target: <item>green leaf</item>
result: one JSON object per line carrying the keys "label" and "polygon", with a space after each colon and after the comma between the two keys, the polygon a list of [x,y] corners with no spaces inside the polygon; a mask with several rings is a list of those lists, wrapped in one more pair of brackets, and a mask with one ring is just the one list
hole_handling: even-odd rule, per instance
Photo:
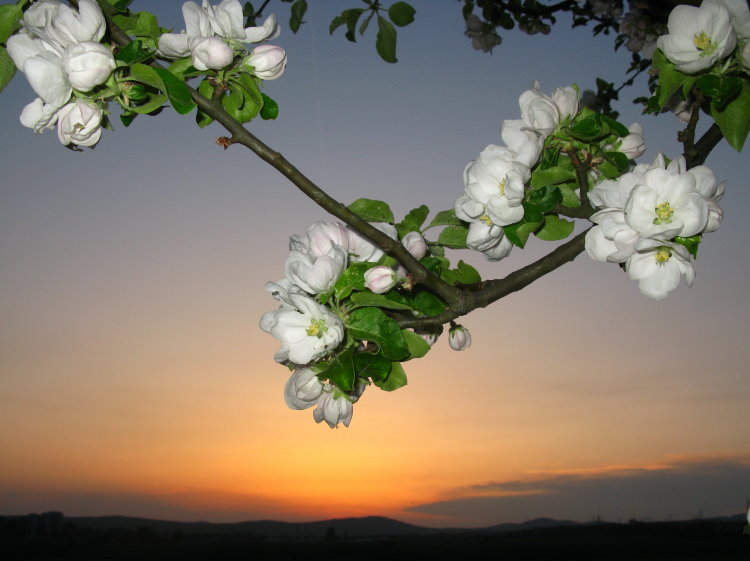
{"label": "green leaf", "polygon": [[543,187],[532,191],[528,195],[528,201],[536,206],[544,213],[551,211],[554,207],[562,201],[563,197],[558,186],[554,185],[547,185]]}
{"label": "green leaf", "polygon": [[120,119],[122,123],[125,127],[128,127],[133,121],[137,116],[137,113],[123,111],[120,115]]}
{"label": "green leaf", "polygon": [[544,225],[540,231],[535,234],[539,239],[546,241],[555,241],[563,239],[567,237],[573,232],[575,225],[573,221],[562,219],[555,215],[545,215],[544,220]]}
{"label": "green leaf", "polygon": [[374,307],[399,310],[406,310],[411,311],[412,307],[408,304],[401,302],[395,301],[382,294],[377,294],[369,292],[358,292],[351,295],[350,301],[354,307]]}
{"label": "green leaf", "polygon": [[351,263],[344,271],[334,286],[334,294],[339,299],[347,298],[354,291],[365,291],[364,273],[369,269],[376,265],[373,263]]}
{"label": "green leaf", "polygon": [[244,101],[244,96],[241,88],[239,85],[235,86],[233,85],[227,95],[222,95],[221,99],[222,105],[227,112],[233,117],[238,120],[238,112]]}
{"label": "green leaf", "polygon": [[626,155],[621,152],[606,152],[604,155],[606,159],[616,167],[618,171],[623,172],[628,171],[630,164],[629,159]]}
{"label": "green leaf", "polygon": [[697,258],[698,248],[702,240],[702,235],[698,234],[690,237],[682,237],[678,236],[674,238],[674,242],[684,246],[694,258]]}
{"label": "green leaf", "polygon": [[452,225],[461,226],[465,223],[456,217],[454,208],[449,210],[439,211],[433,219],[428,226],[427,229],[437,226],[444,225]]}
{"label": "green leaf", "polygon": [[141,82],[156,88],[166,94],[174,109],[181,114],[187,114],[196,106],[192,100],[190,92],[185,83],[168,70],[163,68],[156,68],[139,63],[130,66],[131,77],[135,80]]}
{"label": "green leaf", "polygon": [[481,282],[481,276],[475,268],[461,260],[460,259],[455,270],[457,274],[456,281],[461,284],[473,284]]}
{"label": "green leaf", "polygon": [[347,9],[333,19],[329,27],[329,33],[333,34],[336,29],[342,25],[346,25],[347,29],[345,36],[350,42],[356,42],[356,38],[355,31],[357,22],[362,13],[366,10],[362,9]]}
{"label": "green leaf", "polygon": [[151,52],[142,48],[142,42],[138,39],[132,41],[126,46],[118,51],[115,56],[116,60],[121,62],[127,65],[145,60],[151,57]]}
{"label": "green leaf", "polygon": [[519,247],[523,248],[528,238],[544,221],[544,215],[535,205],[525,202],[523,203],[524,211],[524,217],[519,222],[505,227],[504,232],[510,242]]}
{"label": "green leaf", "polygon": [[421,336],[410,330],[402,330],[402,334],[406,342],[409,352],[411,358],[420,358],[426,355],[430,351],[431,347]]}
{"label": "green leaf", "polygon": [[16,68],[5,47],[0,44],[0,92],[2,92],[7,85],[12,79],[15,74]]}
{"label": "green leaf", "polygon": [[733,101],[726,105],[724,109],[720,111],[712,102],[711,107],[711,115],[714,119],[729,143],[738,152],[742,150],[747,136],[750,131],[750,86],[747,81],[743,80],[741,91]]}
{"label": "green leaf", "polygon": [[344,391],[349,391],[353,390],[356,378],[355,371],[355,366],[353,361],[354,347],[350,346],[342,351],[329,361],[328,367],[319,374],[320,378],[329,380],[339,388]]}
{"label": "green leaf", "polygon": [[630,132],[627,127],[619,122],[612,118],[607,115],[601,115],[602,121],[607,124],[611,131],[620,137],[629,136]]}
{"label": "green leaf", "polygon": [[397,322],[385,314],[380,308],[367,307],[357,309],[352,312],[346,324],[349,333],[355,340],[364,340],[376,342],[380,347],[383,355],[392,360],[400,360],[408,356],[408,350],[399,326]]}
{"label": "green leaf", "polygon": [[424,222],[429,214],[429,208],[423,205],[410,211],[402,221],[395,225],[400,238],[406,234],[412,231],[419,231]]}
{"label": "green leaf", "polygon": [[425,316],[431,316],[439,314],[444,311],[446,306],[438,297],[431,293],[426,291],[419,291],[412,300],[412,307]]}
{"label": "green leaf", "polygon": [[546,169],[541,169],[537,168],[532,174],[531,179],[531,185],[536,188],[540,188],[549,185],[555,185],[569,181],[576,180],[575,172],[571,169],[560,166],[554,166]]}
{"label": "green leaf", "polygon": [[17,4],[6,4],[4,5],[0,5],[0,43],[6,43],[9,38],[20,26],[20,19],[22,18],[23,14],[21,6]]}
{"label": "green leaf", "polygon": [[248,73],[242,72],[229,82],[240,91],[242,95],[242,103],[237,112],[233,115],[238,122],[243,123],[249,122],[259,114],[263,101],[262,94],[255,79]]}
{"label": "green leaf", "polygon": [[[199,83],[198,90],[201,95],[209,99],[212,98],[214,89],[208,79],[204,79]],[[196,122],[199,127],[203,128],[212,123],[214,119],[199,109],[196,113]]]}
{"label": "green leaf", "polygon": [[463,249],[467,247],[466,243],[468,232],[468,227],[463,224],[459,226],[449,226],[443,229],[439,235],[437,243],[442,246],[457,249]]}
{"label": "green leaf", "polygon": [[296,0],[293,4],[291,8],[291,13],[289,22],[290,28],[296,34],[300,26],[303,22],[303,18],[308,8],[306,0]]}
{"label": "green leaf", "polygon": [[149,114],[163,107],[167,101],[167,97],[162,94],[151,94],[149,99],[144,103],[137,105],[129,105],[128,110],[134,113],[141,114]]}
{"label": "green leaf", "polygon": [[386,380],[391,370],[391,361],[379,353],[361,352],[354,354],[353,360],[355,375],[360,378],[370,378],[373,382]]}
{"label": "green leaf", "polygon": [[[177,77],[184,80],[186,73],[193,73],[198,71],[192,66],[192,57],[189,56],[184,58],[175,60],[169,65],[168,69]],[[210,100],[212,93],[213,89],[211,89],[211,93],[207,96]]]}
{"label": "green leaf", "polygon": [[348,208],[365,220],[369,222],[381,222],[394,223],[394,217],[390,208],[385,202],[364,198],[360,198],[349,205]]}
{"label": "green leaf", "polygon": [[669,102],[672,97],[680,88],[684,88],[688,84],[692,84],[696,78],[678,71],[675,67],[665,56],[659,48],[653,53],[652,66],[658,73],[658,78],[659,88],[657,94],[657,101],[659,108],[664,108]]}
{"label": "green leaf", "polygon": [[391,63],[397,62],[396,53],[396,42],[397,36],[396,31],[392,24],[382,16],[378,16],[378,31],[376,39],[376,49],[381,58],[385,61]]}
{"label": "green leaf", "polygon": [[408,3],[400,1],[395,3],[389,7],[388,12],[391,21],[396,25],[400,27],[406,26],[414,21],[414,17],[416,10]]}
{"label": "green leaf", "polygon": [[162,34],[162,30],[159,25],[156,16],[149,12],[138,12],[136,23],[132,31],[133,34],[139,37],[150,37],[156,39]]}
{"label": "green leaf", "polygon": [[263,105],[260,112],[260,115],[263,120],[273,120],[277,118],[279,113],[279,107],[276,101],[271,98],[265,94],[261,92],[261,96],[263,100]]}
{"label": "green leaf", "polygon": [[560,191],[562,195],[562,205],[568,208],[579,208],[581,205],[580,199],[576,193],[576,189],[578,188],[577,184],[564,183],[557,186]]}
{"label": "green leaf", "polygon": [[602,122],[601,115],[597,114],[592,114],[576,122],[568,129],[568,133],[573,137],[584,142],[590,142],[609,134],[609,127]]}
{"label": "green leaf", "polygon": [[393,362],[391,368],[390,373],[384,381],[374,381],[375,385],[385,391],[393,391],[407,385],[407,380],[405,372],[400,362]]}

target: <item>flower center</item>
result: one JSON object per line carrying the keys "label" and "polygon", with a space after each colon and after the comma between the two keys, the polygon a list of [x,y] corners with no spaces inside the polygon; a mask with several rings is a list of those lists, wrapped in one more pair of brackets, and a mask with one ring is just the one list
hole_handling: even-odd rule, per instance
{"label": "flower center", "polygon": [[490,218],[487,214],[484,214],[479,217],[479,220],[486,224],[488,226],[492,226],[493,224],[492,220]]}
{"label": "flower center", "polygon": [[703,57],[709,56],[717,49],[718,45],[711,40],[710,36],[703,31],[694,35],[693,42],[695,46],[700,52],[700,56]]}
{"label": "flower center", "polygon": [[505,196],[505,190],[506,186],[507,178],[503,178],[499,183],[498,186],[500,193],[501,196]]}
{"label": "flower center", "polygon": [[669,224],[672,222],[672,218],[674,211],[668,201],[660,204],[655,207],[656,218],[653,220],[653,224],[657,225],[664,224]]}
{"label": "flower center", "polygon": [[313,319],[310,324],[306,330],[306,334],[309,336],[315,336],[320,339],[327,332],[328,328],[326,324],[324,319]]}
{"label": "flower center", "polygon": [[671,248],[664,246],[662,246],[657,249],[655,256],[656,261],[658,265],[663,265],[670,259],[671,255]]}

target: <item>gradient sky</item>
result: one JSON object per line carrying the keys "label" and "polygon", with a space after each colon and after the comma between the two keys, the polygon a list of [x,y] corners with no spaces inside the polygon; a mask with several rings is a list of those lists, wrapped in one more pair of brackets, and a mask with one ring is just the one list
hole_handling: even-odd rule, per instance
{"label": "gradient sky", "polygon": [[[750,234],[747,157],[722,144],[707,161],[719,178],[728,180],[724,224],[702,244],[695,287],[681,287],[661,303],[646,299],[616,266],[593,262],[585,255],[525,290],[461,320],[473,333],[473,347],[457,354],[441,340],[427,357],[406,366],[410,384],[392,395],[370,387],[356,406],[351,428],[334,430],[314,423],[310,411],[290,411],[282,400],[287,370],[272,360],[279,343],[258,328],[259,316],[277,306],[262,286],[282,277],[289,235],[327,216],[268,166],[240,147],[224,151],[214,144],[221,128],[197,129],[192,119],[167,111],[106,132],[96,149],[79,155],[62,148],[53,132],[37,137],[17,121],[21,110],[34,96],[21,75],[0,96],[0,420],[0,515],[62,509],[66,515],[127,515],[184,520],[237,521],[251,519],[307,520],[376,514],[430,526],[480,526],[544,516],[575,519],[682,518],[740,513],[750,495],[750,355],[747,239]],[[376,58],[373,31],[356,45],[327,33],[331,18],[356,0],[315,1],[298,36],[286,31],[275,41],[289,52],[287,72],[265,89],[282,107],[278,121],[252,123],[250,129],[344,203],[363,196],[388,200],[398,217],[423,202],[436,212],[450,207],[462,191],[462,168],[488,144],[499,143],[499,122],[520,116],[516,98],[537,78],[546,91],[575,82],[585,89],[599,76],[617,82],[630,57],[612,50],[612,39],[561,24],[546,38],[510,33],[492,55],[475,52],[464,35],[459,2],[415,1],[417,22],[399,33],[399,64],[389,65]],[[643,92],[643,83],[625,94],[619,108],[626,125],[637,120],[645,125],[649,162],[659,150],[676,157],[678,121],[671,116],[643,117],[629,100]],[[499,264],[485,263],[480,255],[455,255],[477,265],[485,277],[501,277],[549,249],[537,240]],[[156,9],[162,25],[182,28],[179,0],[134,1],[135,9]]]}

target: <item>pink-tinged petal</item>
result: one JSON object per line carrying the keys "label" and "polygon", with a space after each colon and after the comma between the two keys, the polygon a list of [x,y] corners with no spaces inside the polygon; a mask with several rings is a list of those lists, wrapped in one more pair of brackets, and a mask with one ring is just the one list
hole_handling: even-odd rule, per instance
{"label": "pink-tinged petal", "polygon": [[176,34],[172,33],[166,33],[161,35],[158,42],[158,51],[164,56],[168,58],[183,58],[187,56],[191,53],[188,41],[190,37],[185,33]]}
{"label": "pink-tinged petal", "polygon": [[274,14],[271,14],[264,22],[261,26],[253,27],[249,27],[244,30],[245,34],[244,42],[248,42],[255,43],[270,39],[273,39],[279,36],[281,29],[277,22]]}

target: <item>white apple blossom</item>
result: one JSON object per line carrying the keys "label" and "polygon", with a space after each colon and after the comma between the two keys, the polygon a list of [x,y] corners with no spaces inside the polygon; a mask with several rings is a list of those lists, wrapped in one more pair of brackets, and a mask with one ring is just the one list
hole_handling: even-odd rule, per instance
{"label": "white apple blossom", "polygon": [[319,294],[330,290],[343,272],[347,265],[347,252],[339,246],[332,245],[327,255],[316,256],[300,251],[291,251],[285,263],[284,267],[286,278],[309,294]]}
{"label": "white apple blossom", "polygon": [[585,240],[585,249],[591,258],[600,261],[619,263],[625,262],[635,251],[635,245],[641,237],[638,232],[631,228],[627,223],[623,210],[612,208],[600,211],[591,216],[591,221],[597,224],[587,232]]}
{"label": "white apple blossom", "polygon": [[56,50],[49,48],[47,43],[24,32],[15,34],[8,39],[7,44],[8,53],[18,69],[24,73],[33,90],[46,103],[59,108],[68,102],[72,93],[72,85],[69,80],[62,56]]}
{"label": "white apple blossom", "polygon": [[[318,221],[309,227],[306,233],[303,243],[307,248],[311,256],[316,257],[330,254],[334,245],[346,251],[349,249],[349,237],[346,228],[343,224],[322,221]],[[289,249],[295,249],[291,244]]]}
{"label": "white apple blossom", "polygon": [[525,182],[530,178],[530,171],[528,167],[516,161],[514,153],[508,148],[495,145],[489,145],[480,153],[479,157],[468,165],[464,172],[465,192],[474,201],[484,206],[484,210],[494,225],[503,226],[517,222],[523,218],[524,212],[522,204],[525,191]]}
{"label": "white apple blossom", "polygon": [[71,144],[92,147],[99,141],[102,133],[101,123],[103,115],[103,110],[87,101],[83,100],[78,100],[65,106],[59,111],[57,125],[58,138],[62,144],[67,145]]}
{"label": "white apple blossom", "polygon": [[190,51],[192,55],[193,66],[198,70],[203,71],[210,70],[221,70],[230,64],[234,59],[234,50],[220,37],[198,37],[194,38],[189,41]]}
{"label": "white apple blossom", "polygon": [[723,6],[729,11],[733,28],[738,38],[745,39],[750,38],[750,10],[746,0],[704,0],[703,4],[718,4]]}
{"label": "white apple blossom", "polygon": [[331,428],[335,428],[342,422],[347,428],[351,421],[353,413],[353,404],[356,403],[366,388],[366,383],[358,382],[353,392],[344,392],[330,384],[326,384],[318,401],[317,406],[313,413],[314,420],[318,423],[325,421]]}
{"label": "white apple blossom", "polygon": [[37,134],[51,129],[56,125],[60,108],[46,103],[41,98],[37,98],[25,106],[21,113],[20,120],[23,126],[34,129]]}
{"label": "white apple blossom", "polygon": [[544,139],[542,135],[536,131],[528,127],[523,119],[504,120],[501,129],[501,137],[510,150],[514,152],[516,161],[530,168],[532,168],[538,161],[543,149]]}
{"label": "white apple blossom", "polygon": [[469,330],[460,325],[456,325],[449,330],[449,344],[452,349],[456,351],[461,351],[470,347],[471,343],[471,336]]}
{"label": "white apple blossom", "polygon": [[629,225],[643,237],[663,239],[670,239],[676,236],[688,237],[703,232],[708,222],[708,206],[705,198],[695,191],[695,178],[689,173],[673,175],[667,170],[656,168],[644,173],[639,183],[633,190],[625,208],[626,218]]}
{"label": "white apple blossom", "polygon": [[386,266],[377,266],[367,270],[364,274],[365,287],[374,293],[378,294],[382,294],[392,289],[398,282],[399,278],[395,271],[391,268]]}
{"label": "white apple blossom", "polygon": [[626,264],[626,270],[630,279],[638,281],[640,290],[644,295],[658,300],[662,299],[679,285],[680,280],[683,276],[688,287],[693,285],[695,277],[695,271],[691,256],[684,246],[658,240],[649,240],[643,239],[636,246],[636,251],[628,260]]}
{"label": "white apple blossom", "polygon": [[327,308],[308,297],[295,294],[287,294],[291,306],[284,305],[278,309],[264,314],[260,322],[261,329],[281,341],[282,345],[273,358],[278,362],[289,362],[299,365],[305,365],[330,353],[338,347],[344,336],[344,328],[340,319]]}
{"label": "white apple blossom", "polygon": [[630,134],[620,140],[619,151],[626,155],[629,159],[633,160],[641,156],[646,151],[645,139],[643,135],[643,126],[638,123],[633,123],[628,128]]}
{"label": "white apple blossom", "polygon": [[679,71],[690,74],[704,70],[730,55],[736,44],[736,35],[733,29],[729,10],[722,3],[705,2],[699,7],[678,5],[670,13],[667,26],[669,33],[657,39],[657,46]]}
{"label": "white apple blossom", "polygon": [[563,87],[555,89],[550,97],[542,91],[538,81],[534,81],[530,90],[523,92],[519,98],[519,103],[522,118],[526,125],[545,136],[550,134],[564,119],[575,116],[578,111],[578,92],[572,87]]}
{"label": "white apple blossom", "polygon": [[290,377],[285,385],[284,392],[285,401],[289,408],[297,410],[302,410],[311,407],[317,403],[323,391],[323,384],[317,377],[314,371],[309,368],[302,368],[295,371]]}
{"label": "white apple blossom", "polygon": [[96,86],[105,83],[116,66],[114,57],[111,51],[101,43],[92,41],[86,41],[70,45],[66,50],[63,59],[70,84],[76,89],[85,92],[89,91]]}
{"label": "white apple blossom", "polygon": [[249,56],[246,58],[245,63],[253,68],[252,74],[263,80],[272,80],[281,76],[285,69],[287,61],[287,57],[283,48],[271,45],[260,45],[252,50]]}
{"label": "white apple blossom", "polygon": [[34,2],[25,13],[22,21],[23,27],[36,37],[44,41],[50,47],[61,51],[67,47],[82,42],[90,41],[99,42],[102,38],[106,29],[106,22],[99,6],[94,0],[79,0],[77,10],[55,0],[44,0],[40,2]]}

